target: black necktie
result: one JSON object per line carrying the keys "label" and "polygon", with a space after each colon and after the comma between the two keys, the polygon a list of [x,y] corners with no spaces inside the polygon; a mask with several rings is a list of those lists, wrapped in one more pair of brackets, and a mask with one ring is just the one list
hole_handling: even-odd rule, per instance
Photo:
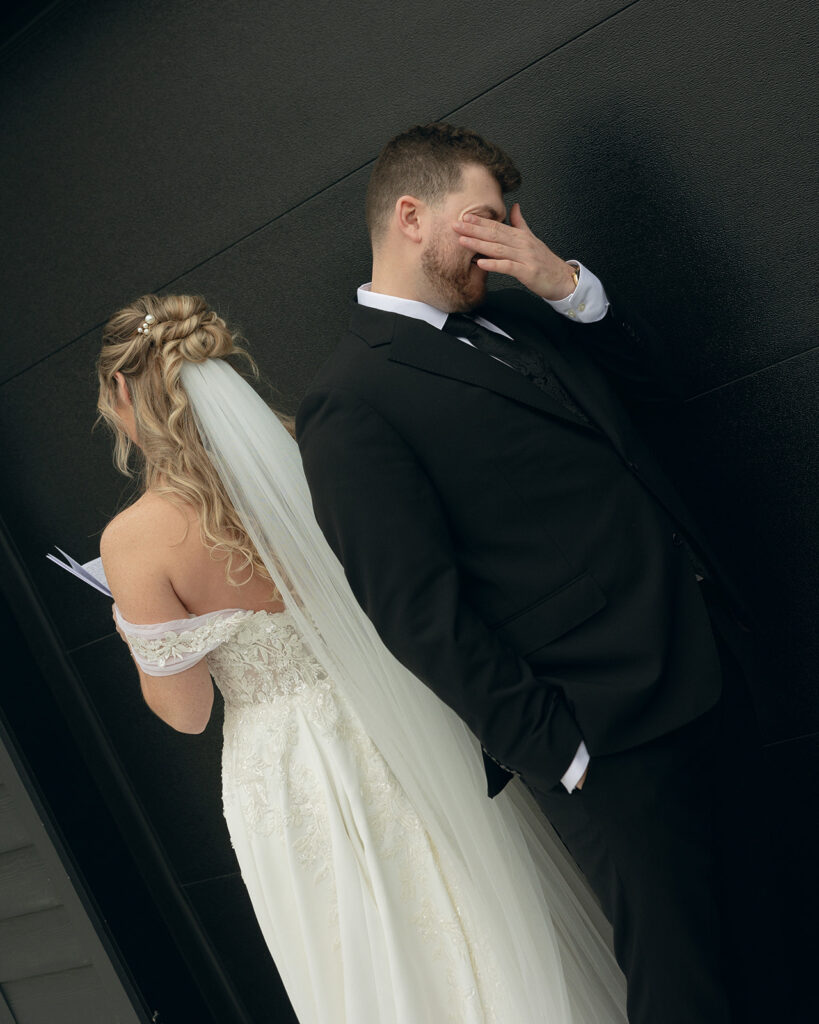
{"label": "black necktie", "polygon": [[460,314],[450,314],[442,327],[443,331],[456,337],[466,338],[478,349],[505,362],[523,375],[541,390],[565,407],[585,423],[589,424],[588,418],[561,384],[540,348],[530,343],[517,339],[513,340],[480,325],[473,318]]}

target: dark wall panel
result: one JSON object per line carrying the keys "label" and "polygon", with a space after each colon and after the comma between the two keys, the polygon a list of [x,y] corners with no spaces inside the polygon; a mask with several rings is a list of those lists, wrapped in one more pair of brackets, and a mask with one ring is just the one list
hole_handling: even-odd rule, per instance
{"label": "dark wall panel", "polygon": [[99,534],[113,511],[123,503],[128,484],[112,470],[110,445],[103,429],[91,434],[95,416],[94,361],[99,348],[99,337],[87,337],[0,388],[0,465],[5,486],[2,502],[4,516],[68,648],[97,639],[111,630],[110,605],[101,594],[77,592],[77,582],[45,560],[45,553],[56,544],[83,562],[99,554]]}
{"label": "dark wall panel", "polygon": [[396,124],[441,117],[625,5],[611,0],[588,0],[569,6],[522,0],[510,6],[483,0],[454,0],[444,5],[412,0],[399,5],[376,2],[306,4],[144,0],[140,4],[78,1],[66,7],[30,45],[12,54],[2,72],[5,100],[0,107],[5,131],[0,173],[10,188],[4,208],[4,248],[15,252],[1,297],[27,344],[4,351],[0,365],[0,381],[90,328],[133,293],[155,289],[373,158]]}

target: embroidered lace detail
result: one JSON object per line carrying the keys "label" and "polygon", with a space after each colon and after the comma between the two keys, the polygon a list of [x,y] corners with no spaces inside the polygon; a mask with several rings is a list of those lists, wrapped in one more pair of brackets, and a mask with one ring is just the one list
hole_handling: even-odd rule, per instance
{"label": "embroidered lace detail", "polygon": [[254,613],[244,610],[240,610],[226,617],[216,618],[189,629],[181,630],[168,630],[157,638],[146,637],[133,633],[128,633],[128,642],[133,652],[142,662],[163,668],[170,663],[181,661],[190,656],[211,650],[231,637],[240,621]]}
{"label": "embroidered lace detail", "polygon": [[[460,1024],[465,1020],[483,1020],[485,1012],[494,1008],[495,1013],[511,1002],[490,945],[486,940],[486,931],[465,914],[458,898],[457,890],[442,870],[437,851],[430,846],[429,855],[439,870],[444,896],[438,893],[436,901],[431,898],[424,885],[424,877],[414,879],[413,903],[417,906],[412,919],[421,936],[430,946],[437,961],[445,965],[448,985],[452,997],[447,1016],[448,1024]],[[496,1020],[495,1016],[490,1014],[486,1020]]]}
{"label": "embroidered lace detail", "polygon": [[331,713],[327,696],[331,690],[326,673],[303,642],[288,612],[273,614],[262,612],[248,613],[222,645],[208,654],[208,665],[228,708],[244,705],[265,704],[278,698],[299,696],[317,704],[315,713],[320,714],[324,704],[326,713]]}

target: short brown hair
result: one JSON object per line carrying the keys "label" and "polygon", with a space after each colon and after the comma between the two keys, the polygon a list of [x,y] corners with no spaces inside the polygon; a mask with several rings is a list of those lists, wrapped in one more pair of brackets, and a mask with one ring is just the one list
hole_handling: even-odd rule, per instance
{"label": "short brown hair", "polygon": [[521,174],[505,152],[470,129],[458,127],[445,123],[432,123],[425,125],[417,125],[397,135],[386,144],[376,161],[368,185],[366,197],[366,218],[371,241],[375,242],[387,227],[396,200],[403,194],[410,194],[429,203],[440,202],[449,193],[457,190],[461,184],[463,166],[475,164],[485,167],[497,180],[503,193],[517,189],[521,182]]}

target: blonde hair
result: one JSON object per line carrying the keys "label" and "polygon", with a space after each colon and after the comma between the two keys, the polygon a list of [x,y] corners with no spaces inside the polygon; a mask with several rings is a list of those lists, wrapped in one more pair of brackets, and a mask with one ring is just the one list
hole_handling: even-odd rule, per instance
{"label": "blonde hair", "polygon": [[[115,373],[122,372],[132,401],[141,463],[139,475],[144,490],[150,489],[178,503],[191,505],[199,512],[200,538],[214,557],[226,560],[226,580],[234,586],[246,582],[255,574],[270,578],[202,444],[186,392],[180,383],[180,370],[186,361],[199,363],[211,358],[239,357],[247,363],[253,377],[258,378],[258,369],[247,351],[236,343],[240,340],[201,296],[177,295],[145,295],[113,315],[103,330],[103,345],[97,361],[99,384],[98,413],[114,434],[114,462],[124,475],[134,477],[130,464],[134,446],[123,427],[118,411]],[[140,332],[148,315],[155,319]]]}

